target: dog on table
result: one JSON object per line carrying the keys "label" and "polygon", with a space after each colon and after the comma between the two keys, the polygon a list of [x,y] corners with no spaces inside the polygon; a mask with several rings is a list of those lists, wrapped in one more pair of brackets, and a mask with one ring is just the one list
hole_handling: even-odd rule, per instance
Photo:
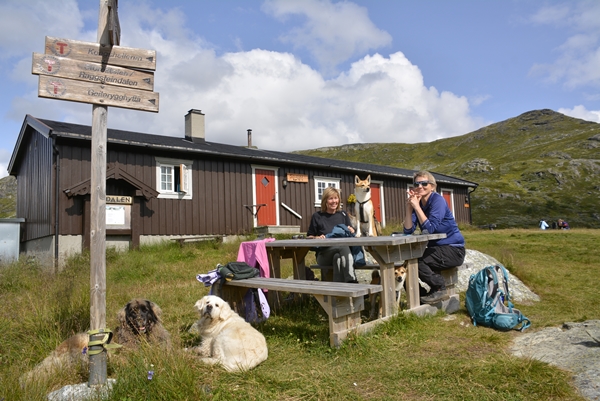
{"label": "dog on table", "polygon": [[356,237],[367,236],[376,236],[380,235],[379,225],[375,217],[375,212],[372,200],[371,199],[371,177],[369,174],[365,180],[361,180],[357,174],[355,177],[355,187],[354,194],[356,198],[354,213],[357,219],[356,226]]}
{"label": "dog on table", "polygon": [[250,370],[268,358],[268,350],[265,337],[230,308],[229,304],[218,296],[208,295],[196,302],[195,307],[201,317],[196,324],[202,340],[201,345],[190,350],[200,355],[203,362],[213,365],[218,364],[228,371],[233,372]]}
{"label": "dog on table", "polygon": [[[118,312],[117,317],[120,324],[114,332],[114,342],[129,348],[136,348],[140,343],[145,342],[170,346],[170,336],[168,332],[163,326],[160,319],[161,309],[153,302],[143,299],[134,299],[129,302]],[[71,369],[79,369],[87,372],[89,362],[88,347],[89,333],[79,333],[70,337],[57,346],[47,357],[30,371],[23,375],[20,381],[22,386],[35,379],[37,380],[49,377],[60,370]]]}
{"label": "dog on table", "polygon": [[[406,276],[407,269],[407,265],[408,261],[404,261],[403,265],[395,267],[394,272],[395,280],[396,301],[399,309],[400,308],[401,294],[404,288],[404,284]],[[376,317],[381,317],[382,313],[382,306],[380,301],[381,293],[370,294],[370,303],[371,307],[370,314],[369,318],[372,319]],[[372,272],[372,277],[371,284],[381,284],[381,279],[380,275],[379,270],[375,269]],[[379,306],[377,309],[377,304]]]}

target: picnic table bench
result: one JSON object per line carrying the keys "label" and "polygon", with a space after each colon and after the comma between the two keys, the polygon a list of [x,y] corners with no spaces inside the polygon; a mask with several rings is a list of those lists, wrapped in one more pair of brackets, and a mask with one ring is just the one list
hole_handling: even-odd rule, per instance
{"label": "picnic table bench", "polygon": [[280,292],[307,294],[314,296],[327,314],[329,322],[330,343],[331,347],[339,347],[350,332],[362,333],[370,330],[373,325],[369,323],[362,324],[361,313],[364,309],[364,297],[382,291],[382,285],[330,282],[303,280],[294,280],[279,278],[251,278],[249,279],[227,281],[221,286],[217,284],[213,285],[213,293],[217,290],[219,296],[229,302],[233,309],[243,316],[245,309],[243,298],[248,288],[259,288],[277,292],[277,296],[281,296]]}
{"label": "picnic table bench", "polygon": [[[456,287],[458,280],[458,271],[463,266],[455,266],[439,272],[444,278],[448,295],[453,295],[457,294]],[[332,266],[324,266],[316,264],[308,266],[312,270],[321,270],[321,275],[324,280],[332,281]],[[380,268],[379,264],[373,264],[369,263],[363,266],[355,266],[354,270],[377,270]],[[393,267],[398,267],[403,265],[403,262],[395,262]],[[445,311],[450,314],[456,310],[454,308]]]}

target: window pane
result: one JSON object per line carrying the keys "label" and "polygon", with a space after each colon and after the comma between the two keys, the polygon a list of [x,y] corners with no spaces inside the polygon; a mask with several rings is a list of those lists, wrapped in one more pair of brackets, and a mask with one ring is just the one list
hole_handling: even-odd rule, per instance
{"label": "window pane", "polygon": [[170,166],[161,166],[161,190],[166,191],[173,191],[173,168]]}
{"label": "window pane", "polygon": [[324,190],[326,186],[326,183],[324,182],[317,182],[317,192],[318,192],[317,196],[319,201],[322,200],[322,195]]}

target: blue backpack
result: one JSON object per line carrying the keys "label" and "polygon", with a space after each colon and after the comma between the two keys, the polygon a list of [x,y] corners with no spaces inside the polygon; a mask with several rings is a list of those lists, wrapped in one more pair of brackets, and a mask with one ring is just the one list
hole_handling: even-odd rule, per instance
{"label": "blue backpack", "polygon": [[[503,331],[507,331],[514,328],[522,332],[531,325],[531,321],[526,317],[517,309],[512,305],[508,284],[508,274],[506,269],[501,265],[489,266],[470,276],[465,303],[469,314],[475,327],[478,324]],[[515,327],[521,324],[520,329]]]}

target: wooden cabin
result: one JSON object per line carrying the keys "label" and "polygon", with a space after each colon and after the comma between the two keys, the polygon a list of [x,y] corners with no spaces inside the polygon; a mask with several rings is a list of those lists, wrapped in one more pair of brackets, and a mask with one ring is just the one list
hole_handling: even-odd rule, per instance
{"label": "wooden cabin", "polygon": [[[205,141],[204,113],[191,109],[185,117],[185,134],[182,138],[111,129],[107,133],[107,180],[106,184],[107,246],[134,248],[142,244],[182,237],[243,235],[258,230],[265,233],[292,232],[306,232],[312,214],[320,208],[320,195],[326,186],[335,186],[341,190],[344,203],[353,190],[356,174],[362,179],[370,174],[377,219],[383,224],[402,221],[404,214],[406,190],[412,182],[413,170],[315,157],[260,149],[251,146],[251,133],[249,129],[249,146],[237,146]],[[27,114],[20,132],[7,171],[17,179],[17,217],[25,219],[21,233],[21,251],[57,262],[90,246],[90,231],[91,126],[39,119]],[[469,194],[478,184],[453,177],[434,173],[440,191],[449,203],[458,222],[470,224]]]}

